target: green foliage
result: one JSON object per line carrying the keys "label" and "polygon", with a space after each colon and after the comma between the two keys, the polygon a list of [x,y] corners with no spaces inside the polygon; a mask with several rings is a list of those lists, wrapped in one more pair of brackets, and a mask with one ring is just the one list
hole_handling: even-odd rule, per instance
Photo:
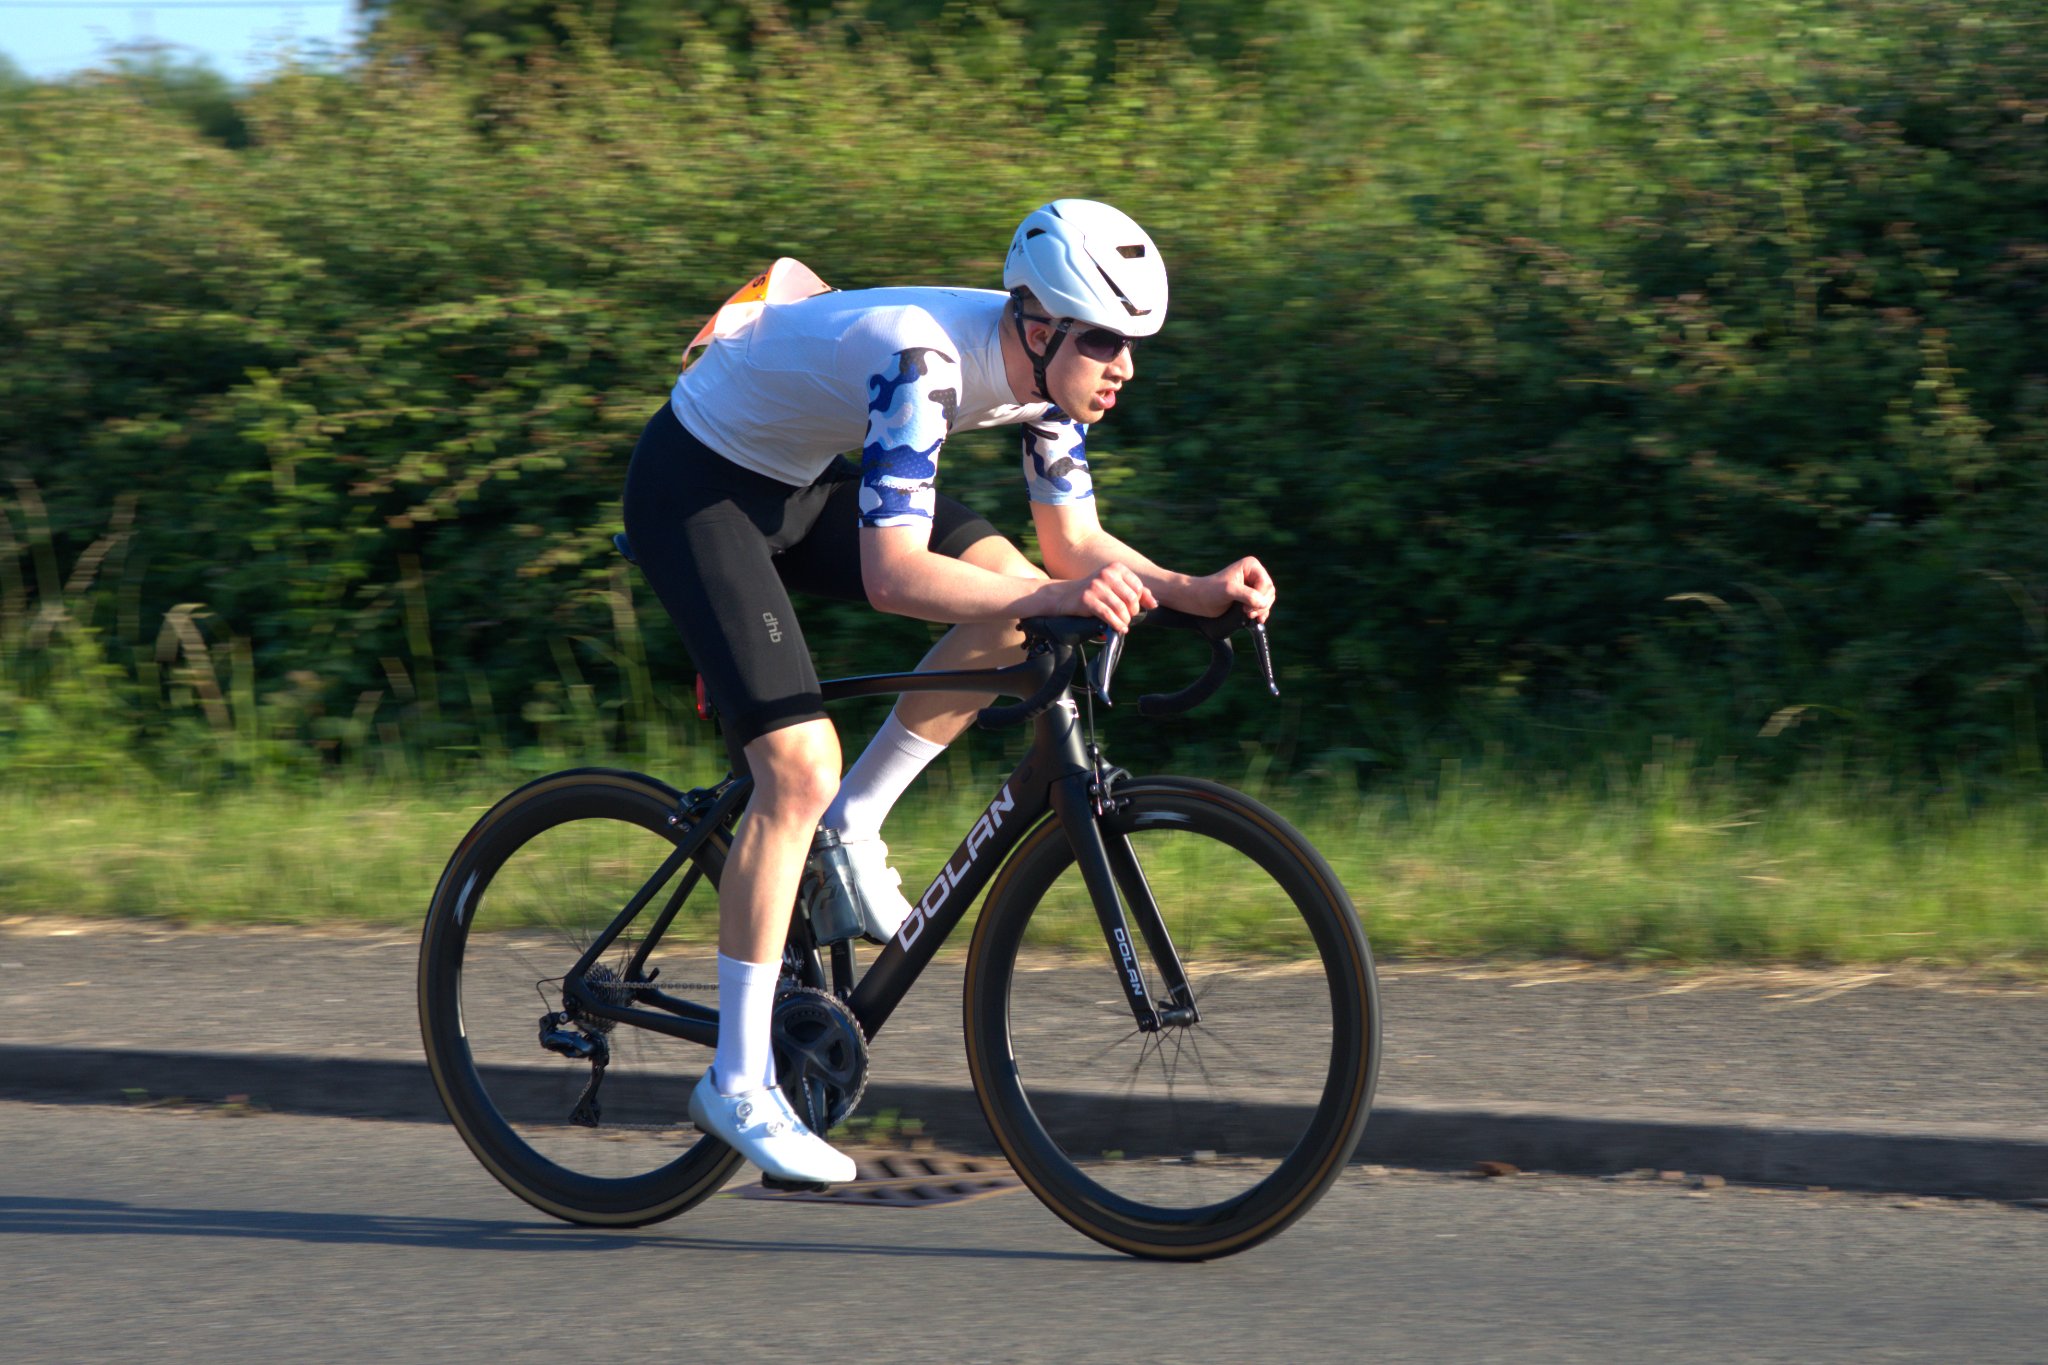
{"label": "green foliage", "polygon": [[[409,763],[546,741],[633,750],[686,733],[688,666],[652,600],[609,554],[626,456],[700,319],[775,254],[797,255],[835,285],[993,284],[1015,218],[1060,193],[1111,199],[1152,228],[1174,269],[1174,317],[1094,445],[1106,524],[1162,562],[1200,572],[1252,551],[1279,577],[1282,709],[1240,686],[1189,727],[1122,727],[1118,757],[1229,736],[1284,769],[1410,768],[1499,743],[1541,765],[1579,766],[1671,733],[1780,775],[1843,755],[1907,775],[2039,771],[2047,577],[2048,365],[2037,342],[2048,283],[2048,29],[1956,0],[1647,0],[1631,7],[1437,0],[1110,7],[1091,25],[1076,7],[922,7],[397,5],[358,66],[284,73],[238,103],[246,147],[129,80],[36,87],[9,99],[0,177],[0,466],[48,503],[37,542],[17,495],[12,562],[83,556],[132,498],[124,561],[91,609],[21,567],[23,614],[59,599],[77,626],[9,654],[3,748],[31,731],[23,699],[75,708],[112,741],[258,767],[302,750],[353,763],[393,738]],[[899,666],[920,649],[923,626],[805,607],[823,672]],[[1027,527],[1010,436],[953,442],[944,484],[1016,534]],[[1191,661],[1150,644],[1133,659],[1132,686],[1165,684]],[[219,707],[161,670],[197,668],[198,644],[216,670]],[[406,48],[422,30],[464,48]]]}
{"label": "green foliage", "polygon": [[53,82],[39,82],[29,77],[4,54],[0,52],[0,120],[44,87],[110,87],[151,109],[187,122],[206,137],[232,148],[247,145],[248,132],[232,82],[208,64],[182,59],[168,46],[139,43],[113,48],[95,68]]}
{"label": "green foliage", "polygon": [[185,60],[166,50],[145,46],[117,50],[108,71],[86,78],[112,82],[149,107],[187,119],[204,136],[230,147],[246,146],[249,133],[231,81],[205,63]]}
{"label": "green foliage", "polygon": [[367,0],[364,9],[373,45],[416,51],[423,45],[483,64],[519,64],[580,40],[598,41],[615,55],[639,60],[668,58],[695,34],[710,37],[744,62],[762,45],[775,55],[774,36],[793,28],[822,43],[842,42],[851,49],[879,42],[923,60],[933,53],[926,34],[943,28],[942,47],[950,50],[986,37],[1001,48],[1015,30],[1030,40],[1010,55],[1024,67],[1043,71],[1075,50],[1088,52],[1090,76],[1110,74],[1120,45],[1167,31],[1205,57],[1230,59],[1278,34],[1313,25],[1327,33],[1329,19],[1353,8],[1323,0],[1279,0],[1248,4],[1235,0],[978,0],[792,0],[780,5],[754,0]]}
{"label": "green foliage", "polygon": [[[736,55],[749,53],[762,33],[786,26],[790,12],[755,0],[365,0],[363,8],[372,47],[484,65],[521,64],[535,58],[549,58],[574,41],[597,42],[614,55],[637,60],[663,60],[675,54],[693,36],[711,37]],[[797,5],[798,14],[830,13],[832,5]]]}
{"label": "green foliage", "polygon": [[32,485],[18,488],[19,523],[0,504],[0,771],[40,786],[103,782],[120,776],[132,760],[129,751],[136,728],[126,672],[107,658],[106,631],[91,618],[101,598],[91,590],[99,569],[111,555],[117,562],[128,541],[125,526],[118,527],[81,556],[68,575],[61,574],[48,537],[42,505]]}

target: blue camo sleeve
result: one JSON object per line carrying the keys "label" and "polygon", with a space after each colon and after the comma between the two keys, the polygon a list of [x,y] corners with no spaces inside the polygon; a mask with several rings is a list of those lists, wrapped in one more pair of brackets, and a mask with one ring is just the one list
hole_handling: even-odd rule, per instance
{"label": "blue camo sleeve", "polygon": [[891,354],[868,379],[868,419],[861,460],[860,525],[874,528],[929,524],[933,516],[938,455],[958,411],[961,378],[958,358],[936,347],[912,346]]}
{"label": "blue camo sleeve", "polygon": [[1022,428],[1023,470],[1031,502],[1060,506],[1093,498],[1094,494],[1085,448],[1084,425],[1066,417],[1056,407],[1049,409],[1043,418],[1025,423]]}

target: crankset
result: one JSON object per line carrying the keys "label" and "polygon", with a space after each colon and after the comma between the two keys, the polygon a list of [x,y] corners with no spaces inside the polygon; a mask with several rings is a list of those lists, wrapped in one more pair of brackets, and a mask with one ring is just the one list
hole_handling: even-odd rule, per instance
{"label": "crankset", "polygon": [[784,987],[777,995],[772,1018],[771,1044],[779,1086],[807,1127],[821,1137],[852,1113],[864,1092],[869,1064],[867,1043],[861,1025],[838,997],[812,987]]}

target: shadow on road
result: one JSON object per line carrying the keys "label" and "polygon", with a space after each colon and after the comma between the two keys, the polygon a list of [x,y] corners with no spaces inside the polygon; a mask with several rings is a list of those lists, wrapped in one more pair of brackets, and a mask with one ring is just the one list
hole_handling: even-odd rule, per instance
{"label": "shadow on road", "polygon": [[688,1237],[636,1229],[604,1230],[577,1229],[557,1224],[366,1214],[153,1207],[106,1200],[0,1196],[0,1236],[161,1236],[247,1238],[319,1244],[363,1244],[512,1252],[621,1251],[664,1249],[745,1253],[837,1254],[889,1258],[987,1259],[1005,1261],[1124,1261],[1115,1253],[1056,1252],[951,1246],[895,1246],[826,1239],[782,1240]]}

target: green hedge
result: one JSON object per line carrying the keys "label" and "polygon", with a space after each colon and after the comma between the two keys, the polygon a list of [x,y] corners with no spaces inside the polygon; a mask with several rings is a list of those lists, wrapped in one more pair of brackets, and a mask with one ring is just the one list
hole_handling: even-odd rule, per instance
{"label": "green hedge", "polygon": [[[232,150],[115,79],[17,91],[0,120],[0,503],[0,764],[64,773],[134,752],[285,763],[376,748],[468,752],[550,736],[587,748],[668,729],[689,670],[651,598],[608,555],[626,456],[689,334],[723,295],[776,254],[798,255],[835,285],[997,283],[1006,235],[1024,209],[1061,193],[1117,201],[1154,231],[1174,273],[1173,325],[1139,356],[1138,384],[1095,441],[1107,524],[1163,561],[1199,571],[1256,551],[1280,578],[1284,708],[1237,690],[1197,727],[1121,738],[1126,750],[1220,736],[1272,748],[1289,767],[1403,764],[1495,743],[1546,765],[1601,760],[1671,733],[1768,771],[1843,752],[1899,773],[2039,770],[2048,449],[2048,27],[1948,0],[1738,4],[1549,5],[1414,0],[1393,6],[1270,4],[1260,33],[1219,47],[1156,25],[1102,53],[1087,29],[1054,40],[983,12],[911,34],[837,18],[800,29],[757,9],[743,52],[689,25],[671,56],[637,64],[576,42],[505,65],[381,45],[347,70],[290,72],[248,93]],[[898,665],[926,638],[922,626],[820,608],[805,621],[827,672]],[[991,433],[949,448],[944,485],[1021,534],[1027,526],[1011,438]]]}

